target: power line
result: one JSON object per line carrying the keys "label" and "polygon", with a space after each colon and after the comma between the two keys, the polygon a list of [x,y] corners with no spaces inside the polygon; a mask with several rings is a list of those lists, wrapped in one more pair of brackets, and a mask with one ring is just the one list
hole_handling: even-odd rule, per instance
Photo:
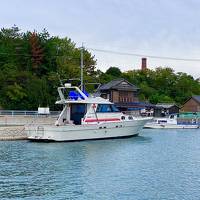
{"label": "power line", "polygon": [[141,58],[142,57],[152,58],[156,59],[171,60],[182,61],[186,61],[191,62],[189,61],[196,62],[200,62],[200,59],[185,58],[171,57],[160,56],[150,55],[142,54],[132,53],[122,52],[110,50],[106,50],[93,48],[87,48],[88,50],[100,52],[113,54],[124,55],[139,57]]}
{"label": "power line", "polygon": [[[119,55],[123,55],[139,57],[144,57],[156,59],[169,60],[181,61],[194,62],[200,62],[200,59],[190,58],[180,58],[176,57],[160,56],[152,55],[142,54],[132,53],[124,52],[109,50],[102,49],[90,48],[91,47],[87,48],[85,46],[85,49],[92,51],[100,52],[105,53],[115,54]],[[15,56],[21,56],[28,57],[32,57],[32,55],[24,53],[14,53],[0,52],[0,55]],[[80,60],[80,57],[72,55],[54,55],[56,54],[50,56],[52,57],[51,59],[58,57],[64,57],[70,60]],[[46,57],[45,55],[44,57]]]}

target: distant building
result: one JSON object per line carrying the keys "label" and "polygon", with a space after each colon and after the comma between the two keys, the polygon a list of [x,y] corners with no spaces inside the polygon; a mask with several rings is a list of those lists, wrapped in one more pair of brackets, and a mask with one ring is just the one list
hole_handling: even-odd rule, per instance
{"label": "distant building", "polygon": [[170,114],[179,113],[179,109],[180,109],[176,104],[172,103],[159,103],[155,105],[154,110],[154,116],[157,117],[163,117]]}
{"label": "distant building", "polygon": [[143,71],[147,70],[147,58],[142,58],[141,69]]}
{"label": "distant building", "polygon": [[181,108],[181,111],[184,112],[200,112],[200,95],[196,95],[198,96],[193,96],[186,101]]}
{"label": "distant building", "polygon": [[126,80],[121,78],[109,82],[109,83],[103,85],[98,88],[98,93],[99,93],[101,97],[108,99],[112,102],[116,104],[116,106],[122,110],[126,110],[131,107],[131,104],[134,103],[138,102],[139,100],[138,101],[139,88],[133,84],[130,83]]}

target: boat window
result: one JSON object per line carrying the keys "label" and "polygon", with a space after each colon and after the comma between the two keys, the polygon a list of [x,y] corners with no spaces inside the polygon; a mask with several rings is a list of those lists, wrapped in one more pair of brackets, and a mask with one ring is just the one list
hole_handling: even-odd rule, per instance
{"label": "boat window", "polygon": [[167,120],[158,120],[158,123],[167,123]]}
{"label": "boat window", "polygon": [[125,116],[122,116],[121,119],[124,120],[125,120]]}
{"label": "boat window", "polygon": [[131,116],[128,117],[129,120],[133,120],[133,117]]}
{"label": "boat window", "polygon": [[174,115],[170,115],[170,119],[174,119]]}
{"label": "boat window", "polygon": [[112,108],[111,108],[110,104],[99,104],[97,108],[96,112],[112,112]]}
{"label": "boat window", "polygon": [[116,106],[112,104],[99,104],[97,108],[96,112],[120,112]]}
{"label": "boat window", "polygon": [[112,112],[121,112],[119,110],[115,105],[111,104],[110,107],[111,105]]}

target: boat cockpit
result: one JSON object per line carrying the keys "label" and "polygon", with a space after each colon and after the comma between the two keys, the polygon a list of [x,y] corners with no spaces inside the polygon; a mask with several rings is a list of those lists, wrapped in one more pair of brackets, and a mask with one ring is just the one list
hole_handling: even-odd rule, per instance
{"label": "boat cockpit", "polygon": [[76,125],[80,125],[82,121],[82,119],[85,115],[87,111],[86,106],[86,104],[71,104],[70,109],[70,120],[73,121],[74,124]]}

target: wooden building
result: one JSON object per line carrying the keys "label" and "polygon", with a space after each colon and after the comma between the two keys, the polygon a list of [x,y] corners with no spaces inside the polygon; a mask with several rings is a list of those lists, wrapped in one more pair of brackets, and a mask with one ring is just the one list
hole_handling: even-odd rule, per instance
{"label": "wooden building", "polygon": [[172,103],[159,103],[155,105],[154,110],[154,117],[164,117],[171,114],[179,113],[179,109],[180,109],[176,104]]}
{"label": "wooden building", "polygon": [[98,94],[99,92],[101,97],[108,99],[112,102],[116,104],[118,108],[121,108],[121,110],[127,110],[131,103],[134,103],[139,101],[138,99],[139,89],[138,87],[128,82],[127,80],[121,78],[119,79],[118,79],[111,81],[110,82],[99,87],[98,92]]}
{"label": "wooden building", "polygon": [[198,96],[193,96],[186,101],[181,108],[181,112],[200,112],[200,95],[196,95]]}

